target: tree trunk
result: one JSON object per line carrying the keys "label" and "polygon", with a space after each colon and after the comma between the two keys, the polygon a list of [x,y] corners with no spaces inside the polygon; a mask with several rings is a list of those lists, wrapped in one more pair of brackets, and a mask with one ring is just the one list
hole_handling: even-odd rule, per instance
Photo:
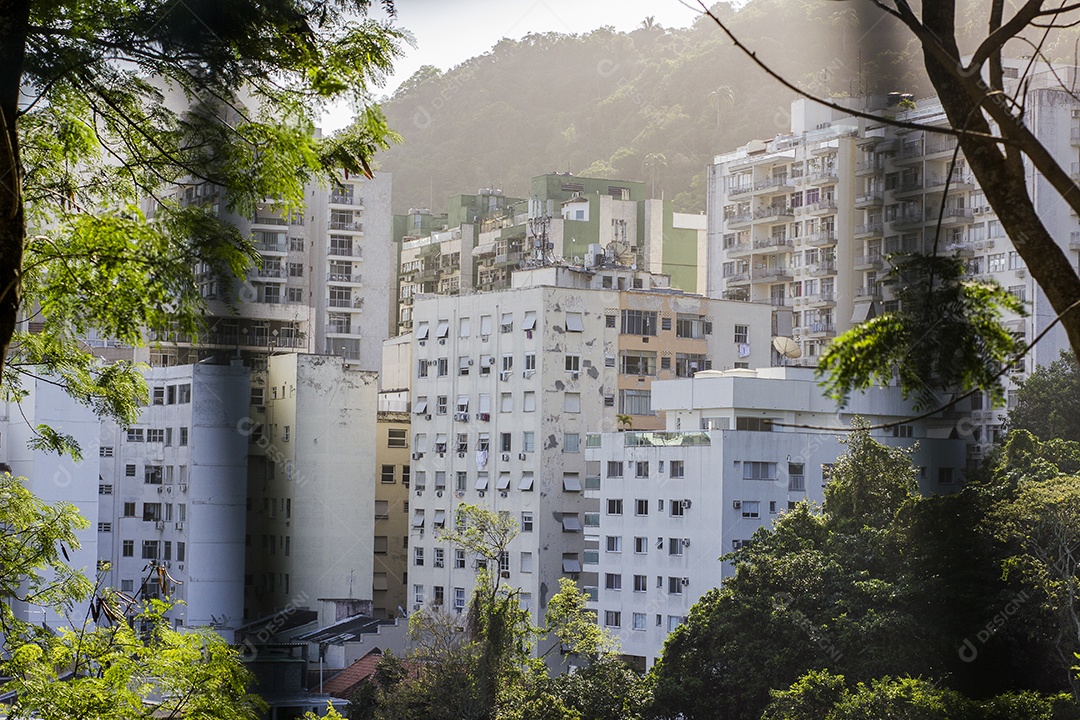
{"label": "tree trunk", "polygon": [[22,173],[17,132],[17,119],[31,0],[0,0],[0,370],[2,370],[17,321],[21,299],[21,269],[26,232],[22,192]]}
{"label": "tree trunk", "polygon": [[[1035,153],[1027,152],[1032,138],[1016,131],[1015,125],[999,122],[999,132],[1014,150],[1005,149],[993,140],[971,135],[960,135],[959,142],[969,166],[1007,234],[1061,321],[1075,355],[1080,359],[1080,307],[1070,309],[1074,303],[1080,302],[1080,279],[1065,253],[1050,234],[1039,218],[1028,190],[1023,165],[1016,148],[1030,157]],[[924,46],[925,66],[952,127],[989,135],[991,129],[980,106],[987,102],[1000,102],[1000,95],[991,98],[987,94],[996,88],[956,73],[960,56],[955,41],[955,0],[935,0],[923,3],[923,22],[949,56],[957,59],[957,65],[949,68],[939,56]]]}

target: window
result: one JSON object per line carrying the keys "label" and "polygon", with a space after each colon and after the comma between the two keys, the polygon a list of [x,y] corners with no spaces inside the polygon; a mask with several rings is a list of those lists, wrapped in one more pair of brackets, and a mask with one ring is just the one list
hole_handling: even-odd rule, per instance
{"label": "window", "polygon": [[622,536],[606,536],[606,551],[610,553],[622,553]]}
{"label": "window", "polygon": [[742,465],[743,473],[743,479],[762,480],[776,480],[776,462],[743,461]]}
{"label": "window", "polygon": [[668,552],[669,556],[682,556],[684,552],[684,546],[685,542],[683,538],[669,538],[668,543]]}
{"label": "window", "polygon": [[177,402],[181,404],[191,403],[191,384],[182,384],[177,387]]}
{"label": "window", "polygon": [[669,464],[669,473],[671,478],[682,478],[685,474],[685,468],[684,461],[678,460],[672,460]]}
{"label": "window", "polygon": [[584,332],[583,317],[581,313],[569,312],[566,315],[566,332]]}
{"label": "window", "polygon": [[668,577],[668,594],[681,595],[683,587],[682,578],[678,577]]}
{"label": "window", "polygon": [[669,515],[672,517],[681,517],[685,515],[685,506],[683,501],[678,499],[674,499],[669,502]]}
{"label": "window", "polygon": [[414,603],[421,605],[424,603],[424,586],[419,584],[415,584],[413,588],[414,596]]}
{"label": "window", "polygon": [[609,498],[607,501],[607,514],[612,515],[623,515],[623,500],[620,498]]}
{"label": "window", "polygon": [[442,357],[437,359],[437,377],[444,377],[448,376],[448,358]]}
{"label": "window", "polygon": [[607,461],[607,477],[622,477],[623,473],[623,461]]}
{"label": "window", "polygon": [[157,560],[159,555],[159,542],[156,540],[142,540],[142,559]]}
{"label": "window", "polygon": [[163,386],[153,387],[152,394],[152,405],[164,405],[165,397],[165,389]]}
{"label": "window", "polygon": [[144,442],[144,430],[137,428],[129,428],[127,431],[127,442]]}
{"label": "window", "polygon": [[1006,253],[996,253],[988,255],[987,262],[988,271],[992,273],[1005,271],[1006,267]]}
{"label": "window", "polygon": [[656,353],[647,351],[622,351],[620,354],[620,373],[634,375],[655,375],[656,369]]}
{"label": "window", "polygon": [[621,333],[626,334],[646,336],[655,336],[657,333],[657,312],[652,311],[632,310],[621,310]]}
{"label": "window", "polygon": [[163,468],[160,466],[151,466],[149,465],[144,467],[144,484],[162,484],[163,480]]}
{"label": "window", "polygon": [[114,456],[114,450],[113,446],[101,446],[99,449],[99,457],[109,458]]}
{"label": "window", "polygon": [[389,428],[388,433],[387,446],[393,448],[408,448],[407,429]]}
{"label": "window", "polygon": [[634,537],[634,550],[635,554],[648,554],[648,537]]}
{"label": "window", "polygon": [[528,391],[523,394],[523,412],[535,412],[536,408],[536,393],[533,391]]}
{"label": "window", "polygon": [[448,399],[446,395],[437,396],[436,407],[436,414],[443,415],[447,414],[448,404]]}
{"label": "window", "polygon": [[670,633],[675,631],[678,627],[680,625],[685,622],[685,618],[681,616],[669,615],[667,618],[667,631]]}
{"label": "window", "polygon": [[112,484],[101,483],[99,486],[99,494],[104,495],[112,495],[114,489]]}
{"label": "window", "polygon": [[413,555],[413,566],[424,566],[424,547],[415,547]]}
{"label": "window", "polygon": [[646,592],[648,588],[647,583],[647,575],[633,575],[634,588],[633,586],[634,592]]}
{"label": "window", "polygon": [[455,549],[454,554],[454,569],[464,569],[466,565],[466,555],[464,550],[460,549]]}
{"label": "window", "polygon": [[134,557],[134,540],[122,540],[122,557]]}
{"label": "window", "polygon": [[581,360],[581,356],[577,354],[566,354],[564,357],[564,368],[567,372],[576,373],[580,373]]}
{"label": "window", "polygon": [[608,610],[605,613],[605,626],[610,627],[617,628],[621,627],[621,612]]}
{"label": "window", "polygon": [[702,338],[711,332],[711,325],[704,316],[693,315],[680,313],[677,317],[676,326],[676,336],[682,338],[693,338],[697,339]]}
{"label": "window", "polygon": [[500,332],[505,333],[511,332],[513,329],[513,313],[502,313],[500,323]]}
{"label": "window", "polygon": [[649,478],[649,461],[635,461],[635,478]]}
{"label": "window", "polygon": [[605,589],[610,590],[621,590],[621,574],[611,573],[605,573]]}
{"label": "window", "polygon": [[747,344],[749,341],[749,326],[747,325],[736,324],[734,327],[734,342],[738,344]]}
{"label": "window", "polygon": [[899,425],[893,426],[892,431],[893,437],[904,438],[911,438],[913,435],[913,426],[909,425]]}
{"label": "window", "polygon": [[376,500],[374,504],[374,514],[376,519],[384,519],[389,517],[389,508],[388,501],[384,500]]}
{"label": "window", "polygon": [[535,433],[532,431],[524,431],[522,438],[522,452],[527,453],[535,452]]}
{"label": "window", "polygon": [[472,359],[467,356],[459,356],[458,360],[459,368],[459,375],[464,376],[470,375],[469,374],[472,363]]}
{"label": "window", "polygon": [[530,552],[522,552],[520,555],[520,571],[523,573],[533,573],[533,554]]}
{"label": "window", "polygon": [[466,602],[465,589],[462,587],[454,587],[454,608],[457,613],[460,613],[464,611]]}
{"label": "window", "polygon": [[758,518],[760,515],[760,501],[742,501],[741,506],[741,517],[746,518]]}
{"label": "window", "polygon": [[536,368],[536,352],[526,352],[524,358],[524,369],[526,373],[534,372]]}
{"label": "window", "polygon": [[633,629],[642,631],[646,630],[646,614],[642,613],[634,612],[632,616],[633,618]]}
{"label": "window", "polygon": [[649,501],[646,499],[637,499],[635,502],[635,515],[640,516],[647,516],[649,513]]}
{"label": "window", "polygon": [[434,550],[433,567],[438,568],[443,568],[445,563],[445,549],[437,546]]}
{"label": "window", "polygon": [[581,397],[580,393],[574,393],[568,392],[564,394],[564,412],[571,413],[581,413]]}
{"label": "window", "polygon": [[385,484],[391,484],[395,482],[395,465],[389,465],[383,464],[380,469],[380,481]]}
{"label": "window", "polygon": [[503,354],[501,357],[501,371],[504,373],[511,373],[513,366],[513,354]]}
{"label": "window", "polygon": [[512,452],[512,433],[506,432],[500,434],[500,452],[504,453],[508,453]]}
{"label": "window", "polygon": [[533,511],[521,511],[521,532],[533,532]]}
{"label": "window", "polygon": [[428,377],[428,362],[422,359],[417,361],[417,376],[420,378],[424,378]]}
{"label": "window", "polygon": [[769,432],[773,431],[773,419],[753,417],[736,417],[736,430],[747,431]]}
{"label": "window", "polygon": [[562,513],[561,516],[562,532],[581,532],[581,523],[576,513]]}
{"label": "window", "polygon": [[112,532],[112,522],[99,522],[97,526],[97,531],[100,533],[108,532]]}
{"label": "window", "polygon": [[123,517],[136,517],[136,502],[123,502]]}
{"label": "window", "polygon": [[470,336],[470,318],[466,317],[462,317],[459,321],[459,337],[466,338]]}
{"label": "window", "polygon": [[189,443],[189,427],[179,427],[179,446],[187,446]]}
{"label": "window", "polygon": [[652,415],[651,404],[651,390],[640,390],[626,389],[619,391],[619,409],[620,413],[631,415]]}

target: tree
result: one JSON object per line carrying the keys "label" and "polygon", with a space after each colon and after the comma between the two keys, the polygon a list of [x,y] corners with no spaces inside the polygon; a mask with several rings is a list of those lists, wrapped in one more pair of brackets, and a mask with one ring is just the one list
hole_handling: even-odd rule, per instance
{"label": "tree", "polygon": [[[19,376],[48,371],[77,398],[130,423],[142,384],[130,365],[102,366],[76,341],[92,331],[131,344],[142,344],[146,330],[163,337],[197,333],[203,307],[194,273],[199,262],[227,283],[255,259],[249,245],[214,207],[247,217],[264,198],[279,199],[282,213],[302,206],[306,183],[338,169],[369,174],[374,153],[395,138],[370,96],[400,52],[405,35],[388,23],[366,18],[369,0],[334,3],[306,0],[173,3],[159,0],[143,3],[1,0],[0,5],[0,375],[0,386],[17,397]],[[331,137],[316,138],[315,123],[327,102],[350,99],[360,114],[352,128]],[[176,188],[206,187],[201,204],[172,195]],[[41,323],[34,337],[17,329],[16,322],[25,316]],[[148,198],[144,213],[136,204]]]}
{"label": "tree", "polygon": [[1055,438],[1080,442],[1080,366],[1074,356],[1064,352],[1059,359],[1047,367],[1039,366],[1023,381],[1017,394],[1016,406],[1008,411],[1007,424],[1008,430],[1025,430],[1044,440]]}
{"label": "tree", "polygon": [[[1008,47],[1025,56],[1041,58],[1050,30],[1073,27],[1080,18],[1080,5],[1051,6],[1043,0],[1026,0],[1007,16],[1005,0],[994,0],[981,14],[988,32],[975,40],[973,48],[962,48],[956,0],[922,3],[918,12],[905,0],[875,0],[870,4],[910,32],[922,51],[924,67],[948,118],[948,127],[935,127],[880,118],[883,122],[952,135],[1004,229],[1060,319],[1075,355],[1080,355],[1080,274],[1041,221],[1029,188],[1025,163],[1029,163],[1074,212],[1080,212],[1080,194],[1066,171],[1033,132],[1023,96],[1034,63],[1028,63],[1012,95],[1008,90],[1002,59]],[[838,338],[828,367],[833,373],[832,390],[842,398],[853,387],[864,387],[881,373],[880,360],[902,367],[910,346],[892,344],[892,340],[904,341],[903,331],[896,336],[859,334]],[[946,373],[945,380],[966,389],[975,385],[1000,393],[997,383],[986,385],[986,369],[1012,359],[998,329],[985,336],[999,341],[986,344],[965,342],[969,336],[984,335],[983,317],[975,317],[961,335],[965,371]],[[733,34],[723,19],[705,9],[706,14],[752,59],[790,89],[804,95],[812,95],[779,76]],[[922,329],[934,327],[938,319],[934,314],[890,313],[894,325],[903,320]],[[953,326],[971,306],[995,300],[984,292],[948,319]],[[939,291],[933,267],[925,273],[931,294]],[[919,352],[934,355],[945,346],[927,343]],[[921,384],[903,377],[905,389],[916,393]],[[952,282],[963,291],[975,290],[974,284]],[[936,240],[930,262],[941,261]],[[933,302],[933,308],[948,310],[948,303]],[[823,98],[814,98],[835,108],[846,109]],[[982,368],[973,374],[966,371],[971,364]],[[866,118],[876,115],[854,112]],[[885,319],[876,324],[885,329]]]}
{"label": "tree", "polygon": [[[44,505],[8,472],[0,472],[0,628],[3,634],[0,649],[0,695],[12,694],[11,705],[0,708],[5,717],[60,719],[75,717],[134,719],[198,717],[255,720],[262,701],[247,692],[250,678],[236,651],[209,630],[174,631],[163,615],[170,605],[157,599],[147,603],[92,583],[65,563],[67,548],[79,548],[76,531],[86,527],[86,522],[70,504]],[[68,621],[56,630],[19,620],[12,606],[16,603],[53,611]]]}

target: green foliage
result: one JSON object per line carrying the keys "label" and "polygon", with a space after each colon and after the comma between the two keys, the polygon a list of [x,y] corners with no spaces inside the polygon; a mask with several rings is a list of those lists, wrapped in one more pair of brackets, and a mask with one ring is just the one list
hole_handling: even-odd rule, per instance
{"label": "green foliage", "polygon": [[558,639],[560,646],[567,648],[572,653],[592,660],[618,652],[617,640],[597,624],[594,617],[587,612],[588,596],[579,588],[575,582],[567,578],[559,578],[559,590],[549,601],[546,611],[547,630]]}
{"label": "green foliage", "polygon": [[1056,438],[1080,442],[1080,365],[1073,354],[1063,351],[1060,358],[1047,367],[1039,366],[1022,383],[1018,393],[1016,405],[1008,411],[1007,426],[1010,430],[1026,430],[1045,441]]}
{"label": "green foliage", "polygon": [[[1073,480],[1035,482],[1016,477],[1028,459],[1046,458],[1034,466],[1041,477],[1058,477],[1055,462],[1069,463],[1079,448],[1045,443],[1019,432],[1008,462],[1003,462],[983,480],[954,495],[920,498],[914,495],[915,474],[908,453],[880,445],[865,428],[854,432],[845,455],[833,466],[824,512],[804,502],[755,533],[751,543],[727,557],[735,571],[722,587],[708,591],[691,610],[687,622],[670,635],[653,673],[653,715],[744,720],[792,718],[999,717],[979,704],[1017,708],[1018,717],[1037,717],[1052,704],[1067,714],[1080,706],[1041,694],[1070,689],[1071,640],[1059,646],[1066,616],[1054,612],[1072,604],[1061,601],[1070,586],[1064,576],[1054,576],[1057,603],[1035,602],[1034,597],[1051,597],[1038,585],[1054,573],[1019,570],[1027,542],[1052,551],[1051,537],[1066,538],[1080,512],[1075,506]],[[1060,546],[1041,562],[1060,562]],[[977,652],[961,655],[967,641]],[[1044,488],[1036,497],[1028,484]],[[1023,710],[1028,699],[1037,710]],[[1051,511],[1052,497],[1062,508]]]}
{"label": "green foliage", "polygon": [[[29,493],[20,480],[0,472],[0,624],[5,628],[0,649],[0,694],[12,693],[9,706],[0,706],[0,713],[15,720],[24,718],[63,719],[74,717],[128,720],[178,716],[238,720],[254,720],[263,704],[246,690],[251,679],[234,649],[212,631],[191,629],[175,632],[163,614],[171,604],[159,601],[140,605],[127,596],[92,585],[88,579],[67,565],[67,548],[79,547],[75,533],[88,525],[70,504],[46,505]],[[16,602],[61,615],[67,622],[54,629],[19,620],[12,608]],[[78,621],[76,608],[90,602],[90,612]]]}
{"label": "green foliage", "polygon": [[964,392],[978,388],[990,394],[993,403],[1003,405],[1004,391],[999,375],[1003,364],[1011,362],[1025,346],[1001,324],[1007,313],[1027,314],[1022,302],[995,282],[968,279],[959,257],[914,255],[896,259],[888,280],[894,284],[900,309],[882,314],[847,331],[830,344],[822,357],[816,373],[829,396],[844,404],[853,390],[865,390],[877,384],[888,385],[896,375],[905,397],[914,397],[916,409],[928,409],[942,403],[941,394],[958,388]]}

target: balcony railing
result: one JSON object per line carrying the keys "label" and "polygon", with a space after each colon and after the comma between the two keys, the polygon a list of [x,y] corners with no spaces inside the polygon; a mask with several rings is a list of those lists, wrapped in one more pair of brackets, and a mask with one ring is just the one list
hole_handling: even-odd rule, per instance
{"label": "balcony railing", "polygon": [[789,491],[800,492],[805,491],[805,475],[788,475],[789,485]]}
{"label": "balcony railing", "polygon": [[883,231],[883,224],[879,222],[873,222],[869,223],[861,224],[855,226],[854,231],[855,235],[877,234],[881,234]]}
{"label": "balcony railing", "polygon": [[360,282],[360,276],[349,273],[329,273],[327,279],[331,282]]}
{"label": "balcony railing", "polygon": [[806,244],[815,245],[835,244],[837,241],[837,236],[835,231],[824,231],[822,232],[815,233],[808,235],[805,239]]}
{"label": "balcony railing", "polygon": [[818,276],[834,274],[836,273],[836,265],[834,260],[821,262],[815,265],[811,265],[809,269],[811,276]]}
{"label": "balcony railing", "polygon": [[285,278],[286,276],[285,270],[280,268],[260,268],[255,270],[254,274],[258,277],[263,278]]}
{"label": "balcony railing", "polygon": [[817,304],[826,304],[835,303],[835,292],[822,292],[822,293],[806,296],[806,302],[812,305]]}
{"label": "balcony railing", "polygon": [[793,246],[793,242],[792,239],[785,237],[770,237],[754,241],[754,248],[757,249],[780,248],[789,248]]}
{"label": "balcony railing", "polygon": [[855,296],[858,298],[881,298],[881,290],[877,287],[861,287],[855,290]]}
{"label": "balcony railing", "polygon": [[764,268],[755,268],[752,272],[752,279],[756,280],[788,278],[792,278],[792,272],[789,268],[781,267],[768,267]]}
{"label": "balcony railing", "polygon": [[359,231],[363,231],[363,222],[349,222],[329,221],[329,228],[332,230]]}
{"label": "balcony railing", "polygon": [[333,204],[350,205],[354,205],[354,197],[349,194],[337,194],[335,193],[330,195],[330,199],[329,202]]}
{"label": "balcony railing", "polygon": [[328,255],[344,257],[350,257],[359,256],[359,252],[351,246],[348,247],[331,245],[328,249]]}
{"label": "balcony railing", "polygon": [[622,432],[624,440],[624,447],[666,447],[689,446],[707,446],[712,443],[707,431],[689,431],[681,432],[659,431]]}
{"label": "balcony railing", "polygon": [[269,225],[284,226],[288,224],[286,219],[278,217],[272,217],[256,216],[253,220],[253,224]]}

